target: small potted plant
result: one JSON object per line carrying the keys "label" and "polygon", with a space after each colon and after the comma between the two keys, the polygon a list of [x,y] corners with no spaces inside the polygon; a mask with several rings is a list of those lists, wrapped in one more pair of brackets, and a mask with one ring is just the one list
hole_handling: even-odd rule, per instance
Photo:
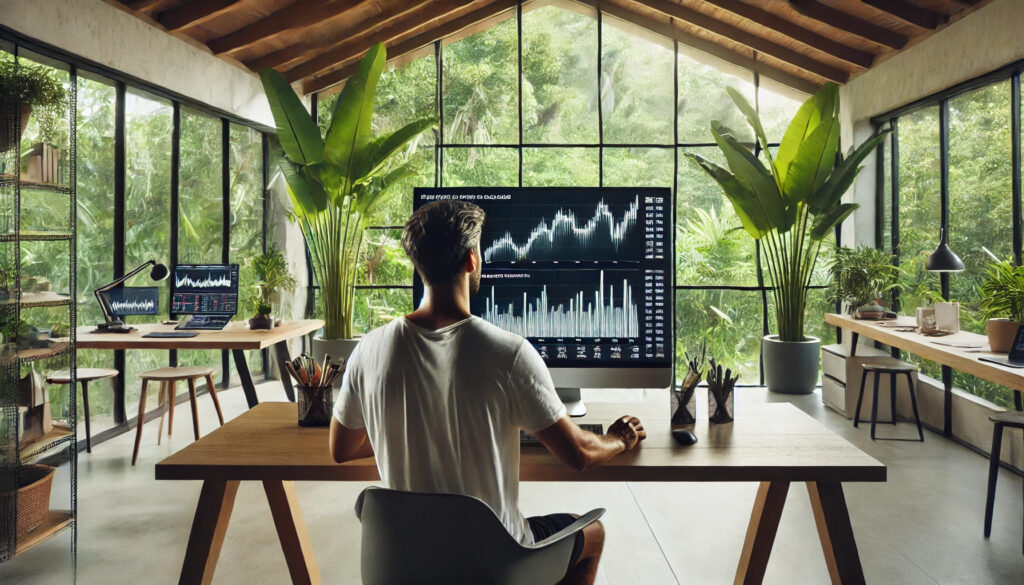
{"label": "small potted plant", "polygon": [[[30,65],[12,60],[0,60],[0,119],[5,121],[0,126],[0,152],[6,152],[17,144],[28,123],[33,108],[49,108],[63,116],[67,93],[64,87],[54,71],[44,67]],[[11,136],[6,121],[12,118],[20,119],[16,136]]]}
{"label": "small potted plant", "polygon": [[1024,319],[1024,267],[1013,265],[1010,261],[993,261],[988,268],[985,281],[979,286],[982,296],[980,307],[987,318],[986,329],[991,352],[1004,353],[1009,351],[1017,331]]}
{"label": "small potted plant", "polygon": [[884,313],[884,309],[878,302],[884,293],[898,287],[899,268],[893,264],[893,255],[889,252],[864,246],[855,248],[842,247],[836,250],[830,268],[833,278],[828,290],[829,299],[844,304],[856,318],[869,319],[880,319]]}
{"label": "small potted plant", "polygon": [[249,264],[256,277],[256,285],[257,293],[254,299],[254,315],[249,321],[250,329],[270,329],[274,327],[275,321],[272,315],[274,306],[279,304],[282,291],[293,291],[297,283],[288,270],[287,260],[277,244],[272,244],[266,252],[253,258]]}

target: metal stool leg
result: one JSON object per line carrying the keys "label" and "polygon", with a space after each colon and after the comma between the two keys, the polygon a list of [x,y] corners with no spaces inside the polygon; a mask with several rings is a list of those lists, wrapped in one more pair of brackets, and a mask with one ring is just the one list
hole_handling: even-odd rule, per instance
{"label": "metal stool leg", "polygon": [[139,402],[139,411],[137,423],[137,429],[133,452],[132,460],[133,467],[136,463],[139,450],[142,432],[142,428],[145,420],[145,406],[148,380],[143,378]]}
{"label": "metal stool leg", "polygon": [[206,374],[205,379],[208,387],[208,391],[213,401],[220,425],[224,425],[224,420],[219,401],[216,392],[215,385],[211,376]]}
{"label": "metal stool leg", "polygon": [[90,414],[88,396],[88,381],[82,379],[81,383],[81,387],[83,402],[83,408],[85,420],[86,441],[87,449],[87,453],[91,453],[91,441],[90,418]]}
{"label": "metal stool leg", "polygon": [[995,423],[993,430],[993,440],[991,449],[990,462],[985,511],[984,535],[985,539],[990,537],[994,505],[994,500],[999,467],[1003,429],[1003,425],[999,423]]}
{"label": "metal stool leg", "polygon": [[871,416],[871,429],[870,436],[872,440],[875,440],[875,435],[877,415],[879,394],[879,389],[880,373],[876,371],[874,374],[873,402]]}
{"label": "metal stool leg", "polygon": [[896,372],[890,372],[890,416],[892,425],[896,425],[896,410],[897,388],[897,376]]}
{"label": "metal stool leg", "polygon": [[867,372],[862,370],[861,374],[862,374],[859,393],[855,415],[854,420],[854,427],[857,428],[860,419],[862,402],[864,397],[865,385],[867,377]]}
{"label": "metal stool leg", "polygon": [[911,372],[905,372],[908,380],[908,386],[914,415],[920,441],[924,442],[923,432],[919,414],[917,401],[916,398],[916,392]]}
{"label": "metal stool leg", "polygon": [[197,396],[194,378],[188,378],[187,382],[192,415],[194,434],[196,441],[200,438],[198,415],[197,408]]}

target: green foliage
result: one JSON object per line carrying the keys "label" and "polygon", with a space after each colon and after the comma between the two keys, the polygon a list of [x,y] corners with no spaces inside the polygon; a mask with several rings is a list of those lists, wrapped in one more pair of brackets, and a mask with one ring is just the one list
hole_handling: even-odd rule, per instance
{"label": "green foliage", "polygon": [[283,253],[276,243],[270,245],[265,253],[251,257],[248,266],[255,278],[255,286],[257,293],[253,300],[256,315],[265,315],[271,313],[274,305],[278,303],[282,291],[292,292],[298,283],[288,270],[288,263]]}
{"label": "green foliage", "polygon": [[980,307],[986,318],[1007,318],[1015,322],[1024,322],[1024,267],[1015,265],[1008,261],[991,262],[986,272],[986,277],[980,287],[981,298]]}
{"label": "green foliage", "polygon": [[31,65],[22,60],[17,61],[2,59],[0,63],[0,103],[26,103],[41,109],[52,109],[59,112],[58,118],[64,115],[67,93],[56,72],[51,68],[40,65]]}
{"label": "green foliage", "polygon": [[839,113],[838,85],[828,83],[803,105],[789,124],[774,160],[762,125],[755,110],[738,91],[729,88],[729,94],[752,128],[767,158],[769,169],[736,139],[733,131],[716,120],[711,122],[711,132],[729,166],[727,170],[694,153],[686,154],[721,186],[749,235],[762,243],[766,251],[765,264],[772,284],[779,338],[783,341],[800,341],[804,339],[804,315],[807,302],[807,290],[814,272],[822,240],[858,206],[842,203],[840,199],[860,169],[859,164],[883,139],[885,132],[878,134],[844,157],[838,153]]}
{"label": "green foliage", "polygon": [[31,329],[31,325],[26,321],[19,319],[15,319],[8,317],[4,317],[0,322],[0,334],[2,334],[4,343],[14,343],[17,338],[28,334]]}
{"label": "green foliage", "polygon": [[899,268],[893,264],[894,254],[871,247],[862,246],[855,248],[849,248],[844,246],[836,250],[830,266],[832,278],[827,294],[829,300],[846,304],[851,312],[861,306],[880,299],[883,293],[894,289],[898,286]]}
{"label": "green foliage", "polygon": [[354,286],[365,221],[379,201],[414,171],[395,156],[411,144],[417,136],[435,125],[433,117],[415,120],[392,132],[373,136],[372,122],[376,89],[386,58],[384,46],[377,43],[364,57],[356,74],[348,80],[334,107],[325,139],[321,137],[317,125],[280,74],[266,69],[261,75],[286,157],[281,165],[294,206],[294,214],[307,240],[320,288],[320,300],[326,324],[325,336],[332,339],[353,337]]}

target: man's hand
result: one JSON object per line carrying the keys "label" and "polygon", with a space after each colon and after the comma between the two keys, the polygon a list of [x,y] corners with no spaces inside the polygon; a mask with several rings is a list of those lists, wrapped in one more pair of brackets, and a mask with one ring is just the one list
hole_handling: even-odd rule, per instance
{"label": "man's hand", "polygon": [[646,432],[641,421],[635,416],[626,415],[621,417],[609,426],[606,435],[615,437],[623,442],[626,451],[631,450],[646,438]]}
{"label": "man's hand", "polygon": [[583,470],[606,461],[618,454],[633,448],[647,436],[642,424],[636,417],[628,416],[621,417],[612,424],[605,435],[598,435],[582,429],[566,415],[550,426],[535,433],[537,438],[554,454],[563,462],[576,469]]}

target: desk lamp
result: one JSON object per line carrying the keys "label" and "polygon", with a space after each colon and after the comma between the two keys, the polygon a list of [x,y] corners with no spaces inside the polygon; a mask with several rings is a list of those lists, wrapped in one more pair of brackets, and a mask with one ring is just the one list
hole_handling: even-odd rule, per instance
{"label": "desk lamp", "polygon": [[100,333],[127,333],[136,329],[128,325],[113,316],[107,293],[122,284],[148,267],[152,266],[150,273],[150,278],[155,281],[162,281],[168,277],[169,272],[166,266],[153,260],[149,260],[121,277],[108,284],[94,290],[94,294],[98,301],[103,312],[106,322],[97,325],[95,332]]}
{"label": "desk lamp", "polygon": [[927,258],[925,266],[926,270],[932,272],[960,272],[964,270],[965,266],[959,257],[952,251],[948,245],[946,229],[942,228],[940,232],[940,241],[938,246],[934,252]]}

